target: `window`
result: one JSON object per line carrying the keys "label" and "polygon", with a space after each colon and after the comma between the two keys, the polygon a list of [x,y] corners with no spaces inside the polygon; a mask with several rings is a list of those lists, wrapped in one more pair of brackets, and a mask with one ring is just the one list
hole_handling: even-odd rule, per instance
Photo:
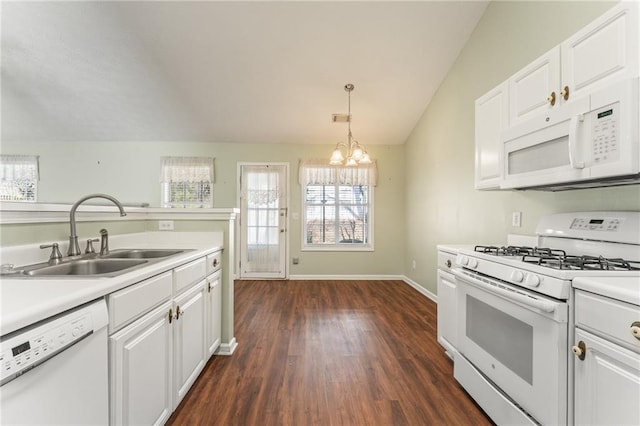
{"label": "window", "polygon": [[37,185],[39,178],[39,156],[17,155],[0,155],[0,201],[12,201],[37,202]]}
{"label": "window", "polygon": [[301,165],[300,178],[303,189],[303,248],[311,250],[371,250],[373,246],[373,188],[376,182],[376,165],[350,167],[326,165],[326,161],[307,161]]}
{"label": "window", "polygon": [[213,204],[213,179],[214,173],[213,158],[207,157],[161,157],[161,174],[160,178],[161,188],[161,206],[167,208],[211,208]]}

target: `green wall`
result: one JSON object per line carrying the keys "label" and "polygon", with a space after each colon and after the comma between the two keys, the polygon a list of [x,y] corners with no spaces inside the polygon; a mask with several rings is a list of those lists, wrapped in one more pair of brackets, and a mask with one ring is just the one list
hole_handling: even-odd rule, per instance
{"label": "green wall", "polygon": [[[578,2],[536,2],[491,2],[471,37],[405,144],[406,182],[406,254],[404,264],[405,275],[432,292],[436,293],[436,243],[502,243],[507,233],[533,234],[540,215],[555,212],[586,210],[640,210],[640,186],[577,190],[553,193],[529,191],[474,191],[474,100],[556,45],[611,7],[614,3]],[[514,210],[522,212],[522,228],[511,227],[511,214]],[[416,269],[412,268],[412,260],[416,260]]]}
{"label": "green wall", "polygon": [[[215,156],[214,208],[237,207],[237,178],[238,162],[283,162],[289,164],[290,184],[290,212],[301,214],[301,188],[298,182],[298,164],[301,159],[328,158],[335,145],[243,144],[187,142],[60,142],[36,143],[3,141],[1,151],[6,154],[35,154],[40,156],[39,202],[71,204],[84,195],[99,192],[110,194],[125,203],[146,203],[157,207],[160,203],[159,173],[161,156]],[[301,221],[290,219],[289,235],[291,257],[299,257],[299,265],[292,265],[289,258],[290,273],[296,275],[399,275],[402,270],[404,225],[404,145],[388,146],[368,146],[368,151],[378,163],[379,183],[375,190],[374,231],[375,252],[301,252]],[[5,225],[0,228],[2,245],[10,245],[68,238],[68,224],[43,224],[36,227],[21,225]],[[111,233],[138,232],[139,225],[134,222],[127,226],[118,221]],[[78,235],[95,234],[100,224],[78,223]],[[153,223],[145,226],[147,230],[157,230]],[[188,230],[193,230],[199,226],[191,223]],[[179,231],[182,227],[177,220],[175,228]],[[202,224],[204,231],[208,225]]]}

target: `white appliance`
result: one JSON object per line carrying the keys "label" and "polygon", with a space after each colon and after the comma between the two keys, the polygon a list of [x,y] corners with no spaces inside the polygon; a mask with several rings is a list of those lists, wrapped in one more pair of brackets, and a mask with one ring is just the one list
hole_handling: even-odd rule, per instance
{"label": "white appliance", "polygon": [[638,77],[620,81],[606,88],[567,103],[560,108],[503,131],[503,168],[500,188],[537,189],[558,190],[619,184],[640,183],[640,90]]}
{"label": "white appliance", "polygon": [[8,425],[108,425],[108,366],[107,329],[108,319],[106,302],[102,299],[17,331],[2,337],[0,344],[0,424]]}
{"label": "white appliance", "polygon": [[458,291],[458,315],[457,351],[454,355],[454,376],[497,424],[567,424],[569,420],[569,377],[571,320],[572,280],[581,277],[634,277],[640,279],[640,212],[589,212],[560,214],[543,217],[537,227],[538,247],[510,247],[476,246],[474,250],[460,250],[453,269]]}

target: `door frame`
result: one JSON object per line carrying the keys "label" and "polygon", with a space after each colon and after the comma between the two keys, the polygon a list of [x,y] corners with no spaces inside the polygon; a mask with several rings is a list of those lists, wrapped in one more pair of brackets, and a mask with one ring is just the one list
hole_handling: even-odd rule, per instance
{"label": "door frame", "polygon": [[243,250],[245,250],[244,242],[242,238],[243,232],[244,220],[241,201],[241,193],[242,189],[241,180],[242,166],[284,166],[284,171],[286,184],[285,188],[286,194],[286,212],[284,228],[285,232],[284,245],[285,243],[285,252],[283,262],[284,274],[284,278],[277,279],[289,279],[290,237],[290,202],[291,198],[290,185],[290,162],[237,162],[236,185],[236,204],[240,211],[237,223],[238,239],[239,243],[237,246],[237,279],[274,279],[272,278],[264,278],[244,277],[241,264]]}

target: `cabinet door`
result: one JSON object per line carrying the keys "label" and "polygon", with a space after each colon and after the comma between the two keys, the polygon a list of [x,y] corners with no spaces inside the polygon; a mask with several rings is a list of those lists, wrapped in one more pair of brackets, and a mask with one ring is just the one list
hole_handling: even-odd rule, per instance
{"label": "cabinet door", "polygon": [[221,271],[218,271],[207,278],[207,310],[206,333],[207,359],[212,356],[219,346],[221,342],[221,306],[222,296],[221,275]]}
{"label": "cabinet door", "polygon": [[640,354],[625,349],[580,329],[576,329],[576,342],[583,341],[586,347],[586,354],[584,360],[579,360],[576,356],[574,365],[575,373],[575,392],[574,417],[576,425],[640,425],[640,410],[638,405],[640,400]]}
{"label": "cabinet door", "polygon": [[439,343],[449,352],[456,348],[457,344],[457,305],[456,284],[453,275],[442,270],[438,270],[437,289],[438,293],[437,316],[437,331]]}
{"label": "cabinet door", "polygon": [[176,298],[174,302],[176,317],[174,325],[174,352],[175,356],[174,371],[175,384],[174,403],[174,409],[179,404],[195,381],[205,364],[205,286],[206,280],[202,280],[192,288],[180,296]]}
{"label": "cabinet door", "polygon": [[111,396],[110,407],[110,423],[117,425],[152,425],[165,423],[171,414],[173,409],[172,400],[172,328],[170,317],[171,302],[167,302],[109,338],[110,359],[110,392]]}
{"label": "cabinet door", "polygon": [[562,86],[568,87],[569,93],[568,101],[585,96],[596,90],[601,89],[620,79],[638,76],[638,57],[640,53],[640,32],[638,22],[638,4],[634,2],[622,2],[582,29],[562,44]]}
{"label": "cabinet door", "polygon": [[[533,117],[551,111],[558,103],[560,83],[560,47],[557,46],[537,59],[515,74],[509,80],[509,125],[513,126],[524,122]],[[552,102],[549,97],[555,97]]]}
{"label": "cabinet door", "polygon": [[499,188],[502,165],[501,160],[502,145],[501,134],[508,126],[508,87],[506,81],[475,101],[475,189],[495,189]]}

